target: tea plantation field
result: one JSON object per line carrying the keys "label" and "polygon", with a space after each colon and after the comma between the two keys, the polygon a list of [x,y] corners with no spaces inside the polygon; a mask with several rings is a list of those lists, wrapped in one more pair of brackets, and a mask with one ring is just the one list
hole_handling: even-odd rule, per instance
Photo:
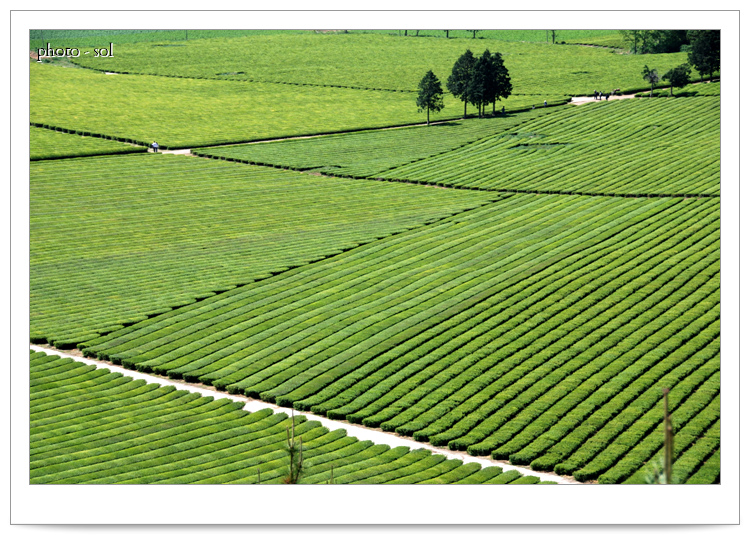
{"label": "tea plantation field", "polygon": [[386,179],[400,179],[484,189],[512,190],[554,193],[564,192],[633,195],[715,195],[719,193],[720,166],[719,149],[720,137],[719,124],[720,102],[717,97],[684,99],[631,99],[560,109],[499,135],[488,137],[455,150],[396,168],[378,175]]}
{"label": "tea plantation field", "polygon": [[370,131],[310,138],[194,149],[193,154],[221,159],[322,173],[327,175],[349,177],[371,177],[393,168],[462,147],[470,143],[494,134],[511,132],[522,124],[550,112],[552,108],[541,108],[500,117],[469,121],[452,121],[406,128]]}
{"label": "tea plantation field", "polygon": [[[268,409],[252,413],[242,410],[243,404],[151,384],[67,359],[38,352],[31,354],[31,405],[30,484],[82,484],[167,484],[196,483],[270,484],[282,482],[288,472],[287,429],[292,427],[291,418]],[[329,483],[332,475],[335,484],[531,484],[541,482],[537,476],[523,476],[517,471],[446,459],[424,449],[392,448],[347,436],[345,430],[331,431],[298,415],[294,420],[295,437],[303,443],[304,467],[299,484]]]}
{"label": "tea plantation field", "polygon": [[[83,356],[397,434],[444,447],[591,482],[643,483],[663,454],[663,388],[668,388],[674,436],[674,475],[677,483],[720,483],[720,207],[720,83],[694,84],[674,92],[657,88],[655,96],[567,105],[571,96],[611,90],[644,91],[643,63],[662,73],[686,61],[687,53],[638,56],[610,48],[547,44],[539,32],[508,34],[405,35],[401,32],[282,32],[215,34],[116,34],[116,57],[30,64],[30,341],[83,351]],[[287,417],[267,411],[248,413],[238,404],[162,388],[37,352],[31,356],[31,483],[258,483],[277,483],[284,476]],[[420,449],[394,448],[357,440],[298,416],[294,423],[307,448],[305,483],[327,483],[332,467],[336,483],[536,483],[514,471],[463,464]],[[445,83],[456,58],[468,49],[502,51],[514,87],[503,117],[463,119],[464,104],[446,93],[445,106],[428,128],[416,108],[416,85],[429,68]],[[584,33],[557,38],[617,46],[614,32]],[[191,155],[135,154],[156,139],[163,148],[191,148]],[[100,39],[107,36],[72,33],[35,39]]]}
{"label": "tea plantation field", "polygon": [[[425,115],[417,112],[414,94],[321,87],[301,87],[270,83],[255,83],[140,76],[107,75],[84,69],[63,68],[31,62],[31,125],[62,128],[73,132],[103,135],[118,141],[149,144],[156,139],[164,149],[204,146],[227,143],[347,131],[390,126],[425,123]],[[543,99],[538,96],[513,96],[503,103],[509,112],[542,105]],[[445,98],[446,108],[431,120],[463,117],[463,104],[455,98]],[[58,96],[53,100],[46,97],[51,90]],[[81,87],[86,87],[87,99],[80,95]],[[558,95],[558,102],[566,100]]]}
{"label": "tea plantation field", "polygon": [[54,341],[60,348],[142,319],[243,284],[377,240],[486,203],[498,194],[479,192],[469,194],[426,187],[324,178],[272,169],[172,155],[148,154],[34,162],[31,166],[31,251],[31,330],[33,339]]}
{"label": "tea plantation field", "polygon": [[602,101],[588,106],[547,108],[500,118],[444,124],[430,127],[363,133],[195,150],[196,154],[247,162],[316,171],[337,176],[372,177],[392,180],[489,190],[558,193],[566,192],[629,195],[716,195],[719,190],[719,98],[694,99]]}
{"label": "tea plantation field", "polygon": [[[609,49],[530,42],[515,42],[462,38],[450,39],[401,37],[378,34],[339,34],[320,34],[289,35],[282,34],[187,41],[162,47],[155,43],[121,44],[115,57],[103,62],[89,56],[77,58],[75,63],[91,68],[127,73],[153,74],[191,78],[245,80],[307,86],[322,86],[414,92],[422,76],[429,68],[445,83],[456,59],[468,49],[478,56],[486,49],[502,53],[507,68],[512,72],[514,95],[539,95],[547,98],[559,95],[591,95],[594,91],[629,90],[649,87],[642,79],[643,57],[616,53]],[[649,66],[664,72],[686,61],[687,53],[648,55]]]}
{"label": "tea plantation field", "polygon": [[147,148],[143,146],[136,146],[102,138],[74,135],[44,128],[30,127],[30,157],[31,161],[38,160],[72,157],[90,156],[106,154],[120,154],[142,152],[146,152]]}
{"label": "tea plantation field", "polygon": [[[584,480],[649,459],[612,455],[603,446],[618,439],[633,447],[646,433],[657,432],[661,387],[687,381],[706,396],[700,411],[719,394],[714,383],[703,384],[718,372],[719,322],[718,210],[716,201],[517,195],[435,224],[395,236],[165,314],[84,344],[84,353],[141,370],[214,385],[221,389],[404,434],[439,445],[556,470]],[[719,418],[716,410],[699,421],[706,427]]]}

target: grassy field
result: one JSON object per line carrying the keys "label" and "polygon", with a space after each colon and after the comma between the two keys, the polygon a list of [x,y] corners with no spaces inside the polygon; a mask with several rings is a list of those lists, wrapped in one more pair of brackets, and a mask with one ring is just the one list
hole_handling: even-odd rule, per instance
{"label": "grassy field", "polygon": [[96,155],[109,154],[145,152],[148,148],[135,146],[116,141],[87,136],[75,135],[37,127],[30,127],[30,157],[31,161],[38,160],[71,157],[92,156]]}
{"label": "grassy field", "polygon": [[31,164],[31,329],[34,337],[59,342],[76,341],[155,314],[208,295],[352,248],[488,202],[495,194],[478,193],[469,194],[426,187],[324,178],[246,165],[159,154],[91,158],[87,160],[38,162]]}
{"label": "grassy field", "polygon": [[[289,473],[289,457],[285,450],[292,419],[269,409],[252,413],[242,410],[243,404],[151,384],[77,362],[39,352],[31,354],[31,403],[30,484],[218,484],[280,484]],[[329,484],[332,475],[336,484],[532,484],[541,481],[537,476],[523,476],[517,471],[452,460],[424,449],[394,448],[348,437],[343,430],[331,431],[301,415],[294,418],[294,435],[304,445],[301,484]]]}
{"label": "grassy field", "polygon": [[[221,39],[209,39],[182,42],[180,48],[159,46],[153,43],[122,44],[114,58],[79,57],[75,63],[96,69],[132,73],[143,73],[195,78],[247,80],[296,84],[414,92],[424,73],[431,69],[445,85],[455,60],[469,48],[477,56],[487,48],[492,52],[501,52],[511,76],[515,95],[532,94],[547,98],[563,95],[591,95],[595,90],[606,91],[619,88],[624,91],[648,87],[641,76],[645,56],[621,54],[602,48],[548,44],[539,42],[515,42],[469,39],[405,38],[376,34],[315,34],[293,35],[279,34]],[[662,72],[686,62],[687,53],[648,55],[647,60],[650,67]]]}
{"label": "grassy field", "polygon": [[[662,385],[692,391],[718,370],[718,232],[718,201],[665,199],[604,199],[595,197],[517,195],[435,224],[404,233],[212,298],[86,343],[84,353],[144,371],[210,384],[230,391],[371,426],[477,454],[551,468],[587,481],[634,459],[613,457],[597,446],[618,439],[633,447],[641,438],[634,429],[657,430]],[[706,386],[707,403],[718,393]],[[715,410],[706,421],[710,424],[719,416]]]}

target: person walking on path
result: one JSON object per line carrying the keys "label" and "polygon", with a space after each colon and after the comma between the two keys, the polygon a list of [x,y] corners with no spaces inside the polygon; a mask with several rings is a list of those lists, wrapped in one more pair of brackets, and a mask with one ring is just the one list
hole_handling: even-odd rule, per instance
{"label": "person walking on path", "polygon": [[154,153],[157,153],[159,148],[159,146],[157,142],[155,140],[151,145],[152,148]]}
{"label": "person walking on path", "polygon": [[544,103],[544,107],[547,107],[547,102],[545,99]]}

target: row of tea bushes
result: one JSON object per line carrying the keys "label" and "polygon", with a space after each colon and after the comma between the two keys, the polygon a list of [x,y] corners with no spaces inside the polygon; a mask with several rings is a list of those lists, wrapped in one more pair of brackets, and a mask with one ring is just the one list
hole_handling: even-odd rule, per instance
{"label": "row of tea bushes", "polygon": [[[382,240],[151,319],[80,345],[86,355],[111,360],[135,369],[213,385],[217,388],[390,431],[475,454],[530,463],[543,458],[546,465],[590,480],[621,459],[591,448],[600,433],[614,440],[613,430],[626,432],[657,403],[652,394],[666,382],[677,387],[686,372],[718,358],[719,220],[718,199],[633,199],[519,194],[432,225]],[[631,401],[645,395],[641,414],[633,414]],[[590,463],[600,463],[595,471],[577,473]]]}
{"label": "row of tea bushes", "polygon": [[[288,471],[289,459],[284,448],[292,419],[268,409],[252,413],[243,410],[243,403],[209,397],[135,380],[89,365],[40,352],[30,354],[31,375],[30,480],[31,484],[76,484],[281,483]],[[335,483],[380,484],[444,484],[451,483],[472,484],[539,483],[540,477],[524,476],[514,470],[505,472],[499,467],[482,468],[479,464],[450,460],[424,449],[392,448],[347,436],[344,430],[329,431],[318,423],[297,415],[294,419],[294,434],[303,444],[303,474],[300,483],[329,483],[332,475]]]}

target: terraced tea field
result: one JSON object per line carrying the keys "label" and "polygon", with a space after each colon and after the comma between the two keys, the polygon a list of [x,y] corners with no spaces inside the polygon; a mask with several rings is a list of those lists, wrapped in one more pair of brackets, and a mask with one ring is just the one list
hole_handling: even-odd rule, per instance
{"label": "terraced tea field", "polygon": [[[631,428],[655,430],[662,386],[676,385],[687,376],[695,388],[706,388],[707,404],[719,393],[702,384],[718,371],[719,323],[718,220],[717,201],[516,195],[481,209],[361,247],[316,264],[291,271],[117,331],[107,337],[84,344],[84,353],[141,370],[214,385],[218,388],[407,435],[439,445],[556,470],[586,481],[632,460],[611,455],[595,446],[620,438],[632,445],[640,438]],[[709,425],[719,416],[714,411],[707,421]]]}
{"label": "terraced tea field", "polygon": [[[671,96],[678,97],[720,97],[720,91],[721,85],[720,81],[714,81],[712,82],[698,83],[690,84],[683,88],[674,88],[670,94],[669,88],[665,89],[655,89],[653,93],[653,97],[658,97],[667,98]],[[650,98],[651,92],[646,92],[635,95],[641,98]]]}
{"label": "terraced tea field", "polygon": [[540,116],[552,112],[551,108],[540,108],[532,111],[479,120],[453,121],[415,127],[343,134],[310,138],[206,148],[192,150],[194,154],[233,161],[315,172],[333,176],[356,177],[370,177],[399,166],[462,147],[470,143],[494,134],[512,131],[520,125]]}
{"label": "terraced tea field", "polygon": [[486,203],[497,194],[478,192],[470,195],[434,188],[325,178],[239,164],[160,154],[146,154],[31,163],[31,330],[33,340],[53,340],[60,347],[74,347],[75,343],[131,323],[234,287],[374,241]]}
{"label": "terraced tea field", "polygon": [[[292,419],[269,409],[252,413],[242,410],[243,404],[151,384],[41,352],[31,353],[31,406],[30,483],[35,484],[132,484],[231,483],[235,484],[280,483],[288,472],[289,461],[284,449]],[[299,484],[329,483],[332,475],[336,484],[531,484],[540,482],[539,477],[522,475],[516,471],[447,459],[423,449],[392,448],[347,436],[344,430],[329,431],[316,422],[297,415],[294,419],[295,436],[304,446],[304,469]]]}
{"label": "terraced tea field", "polygon": [[[153,43],[127,43],[118,47],[118,53],[104,64],[95,58],[82,56],[74,61],[86,67],[120,72],[221,80],[246,80],[304,87],[321,86],[340,88],[372,89],[413,93],[425,72],[430,69],[445,83],[457,58],[468,49],[478,56],[486,49],[502,53],[507,68],[512,73],[514,95],[537,95],[547,98],[563,95],[591,95],[595,90],[608,91],[617,88],[626,91],[649,87],[642,79],[643,57],[620,54],[608,49],[578,46],[554,45],[542,42],[516,42],[472,39],[463,37],[453,39],[415,38],[373,34],[294,35],[270,35],[186,41],[163,46]],[[649,55],[648,64],[662,73],[687,61],[687,53]]]}
{"label": "terraced tea field", "polygon": [[561,109],[522,124],[516,129],[459,148],[378,174],[381,178],[460,186],[471,188],[554,193],[562,192],[631,195],[718,195],[720,186],[719,131],[719,98],[667,99],[632,99]]}
{"label": "terraced tea field", "polygon": [[[546,44],[537,30],[525,43],[498,32],[483,40],[359,32],[222,34],[180,41],[178,35],[124,33],[110,62],[76,59],[85,69],[30,62],[31,149],[30,178],[30,339],[142,372],[312,413],[422,442],[587,482],[643,483],[662,457],[665,387],[674,426],[674,478],[681,483],[720,483],[720,155],[720,83],[696,84],[675,92],[680,98],[637,98],[567,106],[569,96],[608,90],[645,90],[643,62],[662,73],[686,61],[687,53],[635,56],[604,48]],[[31,354],[31,483],[276,483],[285,475],[288,416],[145,383],[41,353]],[[305,483],[348,483],[536,483],[538,478],[448,459],[424,449],[391,448],[326,429],[309,416],[296,416],[295,427],[306,447]],[[445,83],[454,62],[466,49],[502,51],[514,88],[504,117],[462,120],[464,104],[446,94],[439,125],[423,126],[415,104],[417,82],[429,68]],[[164,148],[192,148],[192,155],[136,154],[93,156],[99,152],[140,151],[154,139]],[[569,39],[615,44],[613,32],[583,33]],[[109,76],[91,69],[132,73]]]}
{"label": "terraced tea field", "polygon": [[[31,62],[31,125],[54,127],[80,133],[104,135],[118,141],[147,144],[155,140],[165,149],[206,146],[227,143],[350,131],[399,125],[425,123],[425,116],[417,112],[414,94],[321,87],[303,87],[273,83],[242,83],[216,80],[182,79],[148,76],[110,76],[84,69],[68,69]],[[534,105],[541,106],[543,99],[538,96],[511,96],[504,104],[508,111],[529,109]],[[463,117],[463,104],[456,99],[445,98],[446,108],[432,120]],[[79,99],[80,87],[86,87],[89,94],[106,95],[106,99]],[[55,87],[57,99],[47,99],[49,87]]]}
{"label": "terraced tea field", "polygon": [[354,134],[196,150],[196,154],[247,162],[316,171],[337,176],[365,177],[477,189],[550,193],[587,193],[629,195],[717,195],[719,190],[719,98],[669,100],[664,102],[627,100],[597,103],[591,106],[536,110],[504,118],[465,121],[457,125]]}

